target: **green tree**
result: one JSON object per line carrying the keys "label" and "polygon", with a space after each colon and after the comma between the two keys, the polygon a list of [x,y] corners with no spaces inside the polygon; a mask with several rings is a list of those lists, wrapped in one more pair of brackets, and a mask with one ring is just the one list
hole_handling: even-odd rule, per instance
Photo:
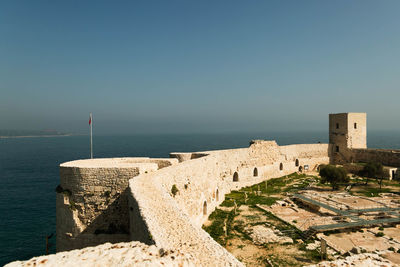
{"label": "green tree", "polygon": [[367,178],[367,184],[368,182],[368,178],[373,178],[379,180],[380,188],[382,188],[382,183],[384,175],[385,175],[383,166],[381,163],[375,162],[370,162],[366,164],[360,172],[360,175]]}
{"label": "green tree", "polygon": [[347,174],[347,171],[342,167],[338,167],[331,165],[325,165],[320,167],[319,173],[322,179],[321,182],[324,183],[330,183],[332,187],[333,190],[338,189],[340,183],[348,183],[350,179],[349,178]]}

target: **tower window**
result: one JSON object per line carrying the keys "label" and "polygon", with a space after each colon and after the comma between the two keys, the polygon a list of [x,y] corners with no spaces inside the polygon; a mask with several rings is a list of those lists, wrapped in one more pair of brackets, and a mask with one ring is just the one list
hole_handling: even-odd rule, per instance
{"label": "tower window", "polygon": [[336,152],[339,152],[339,146],[336,146]]}
{"label": "tower window", "polygon": [[339,123],[336,123],[336,129],[339,129]]}
{"label": "tower window", "polygon": [[357,129],[357,123],[354,123],[354,129]]}

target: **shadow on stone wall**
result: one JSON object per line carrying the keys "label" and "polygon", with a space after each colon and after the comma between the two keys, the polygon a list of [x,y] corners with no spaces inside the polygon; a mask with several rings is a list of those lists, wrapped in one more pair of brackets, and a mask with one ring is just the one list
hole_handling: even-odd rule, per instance
{"label": "shadow on stone wall", "polygon": [[148,245],[151,245],[156,244],[155,243],[148,229],[148,227],[145,221],[141,215],[138,203],[132,194],[129,194],[128,198],[129,202],[129,215],[131,240],[134,241],[139,241]]}
{"label": "shadow on stone wall", "polygon": [[[116,196],[113,202],[108,205],[106,209],[101,212],[87,227],[81,234],[95,234],[93,235],[106,234],[110,235],[113,234],[122,234],[129,235],[129,226],[128,203],[128,187],[123,192]],[[106,202],[109,197],[105,196],[105,200]]]}
{"label": "shadow on stone wall", "polygon": [[[89,224],[88,224],[84,231],[71,238],[67,238],[65,244],[63,241],[63,251],[66,250],[78,249],[90,246],[94,246],[108,242],[111,243],[126,242],[130,241],[128,205],[128,188],[121,193],[116,195],[114,200],[108,205],[106,209],[95,211],[101,213]],[[108,201],[109,197],[105,196],[105,201]],[[96,207],[93,208],[96,210]]]}

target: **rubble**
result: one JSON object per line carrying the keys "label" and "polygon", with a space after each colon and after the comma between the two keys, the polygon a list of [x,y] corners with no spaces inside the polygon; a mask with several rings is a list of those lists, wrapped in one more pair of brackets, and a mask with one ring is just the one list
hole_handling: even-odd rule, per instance
{"label": "rubble", "polygon": [[349,256],[344,259],[340,259],[333,261],[324,261],[314,265],[310,265],[307,267],[339,267],[358,266],[373,267],[371,266],[382,267],[388,267],[397,266],[388,260],[383,258],[376,254],[368,253],[363,253],[365,254],[360,254]]}
{"label": "rubble", "polygon": [[11,262],[5,266],[9,267],[38,266],[48,267],[67,266],[75,267],[74,266],[90,267],[93,266],[141,266],[145,267],[156,266],[197,266],[201,263],[191,255],[183,253],[179,251],[165,251],[153,245],[149,246],[142,243],[133,241],[134,242],[118,243],[114,244],[108,243],[92,247],[87,247],[83,249],[69,251],[43,256],[33,258],[27,261],[19,261]]}
{"label": "rubble", "polygon": [[314,241],[316,242],[307,244],[306,249],[309,250],[315,250],[319,248],[320,248],[321,244],[320,241]]}
{"label": "rubble", "polygon": [[271,243],[282,243],[280,244],[289,243],[293,243],[293,239],[289,238],[291,237],[283,236],[282,233],[278,230],[274,230],[263,225],[257,225],[251,228],[247,228],[246,230],[249,234],[255,244],[260,245]]}

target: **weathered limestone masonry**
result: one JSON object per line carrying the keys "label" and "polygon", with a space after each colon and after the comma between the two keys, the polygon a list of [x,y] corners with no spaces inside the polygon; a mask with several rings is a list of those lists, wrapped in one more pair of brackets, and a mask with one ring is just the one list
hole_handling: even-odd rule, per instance
{"label": "weathered limestone masonry", "polygon": [[[60,185],[57,189],[57,251],[63,251],[106,243],[131,242],[111,247],[107,245],[106,256],[100,253],[101,247],[90,249],[94,252],[98,251],[108,262],[130,263],[124,259],[114,261],[114,257],[122,257],[119,248],[139,247],[137,241],[142,242],[143,256],[135,254],[133,265],[138,264],[141,258],[149,266],[153,264],[161,264],[159,260],[147,259],[146,249],[156,246],[158,258],[164,257],[166,252],[180,255],[179,261],[172,261],[171,265],[182,265],[181,258],[186,264],[200,266],[243,266],[240,262],[209,236],[201,227],[211,212],[224,200],[224,196],[231,191],[263,181],[274,177],[278,177],[298,171],[316,171],[320,164],[376,160],[388,165],[400,166],[400,151],[366,149],[366,113],[343,113],[329,115],[329,144],[307,144],[278,146],[275,141],[252,141],[249,148],[188,153],[170,153],[171,159],[124,158],[81,160],[69,162],[60,165]],[[79,252],[72,252],[65,257],[71,257],[71,265],[80,264]],[[57,256],[52,262],[57,262]]]}
{"label": "weathered limestone masonry", "polygon": [[[275,141],[254,141],[249,148],[191,153],[171,153],[171,159],[128,158],[81,160],[65,163],[60,166],[60,174],[61,180],[57,196],[57,250],[62,251],[96,245],[107,242],[112,243],[135,240],[143,242],[149,245],[155,244],[165,250],[172,250],[196,257],[205,265],[242,265],[200,227],[207,217],[224,199],[224,195],[232,190],[253,184],[267,179],[291,173],[308,166],[309,170],[315,170],[320,163],[329,163],[328,144],[278,146]],[[172,186],[177,186],[178,192],[174,197],[171,192]]]}
{"label": "weathered limestone masonry", "polygon": [[333,144],[332,148],[334,153],[335,159],[336,157],[338,161],[343,158],[348,149],[358,148],[359,149],[367,149],[367,142],[366,113],[340,113],[338,114],[329,114],[329,139],[331,144]]}
{"label": "weathered limestone masonry", "polygon": [[400,150],[396,150],[376,149],[352,149],[350,154],[353,162],[366,162],[373,161],[382,163],[383,165],[396,167],[400,167]]}
{"label": "weathered limestone masonry", "polygon": [[366,113],[341,113],[337,114],[329,114],[329,136],[332,152],[332,161],[339,164],[357,162],[367,162],[372,161],[379,162],[387,166],[400,167],[400,150],[372,149],[367,149],[367,117]]}
{"label": "weathered limestone masonry", "polygon": [[[137,223],[131,223],[131,238],[150,244],[154,243],[159,247],[188,253],[201,261],[202,265],[209,266],[241,266],[239,262],[200,228],[208,216],[224,199],[224,195],[234,189],[238,189],[270,178],[284,175],[297,171],[300,166],[308,165],[314,168],[323,163],[329,163],[328,144],[296,145],[279,147],[274,141],[256,141],[249,148],[243,149],[201,152],[209,156],[184,161],[179,164],[152,173],[140,175],[129,181],[129,186],[132,193],[130,200],[131,210],[131,222],[138,219],[140,213],[141,221]],[[180,190],[174,197],[171,191],[173,184]],[[179,158],[193,158],[189,156]],[[172,155],[177,156],[179,152]]]}
{"label": "weathered limestone masonry", "polygon": [[57,251],[63,251],[68,250],[101,244],[107,242],[114,242],[130,241],[128,209],[128,180],[142,173],[151,172],[163,167],[178,163],[176,159],[123,158],[108,159],[80,160],[65,163],[60,165],[60,185],[57,189],[56,211],[57,221]]}
{"label": "weathered limestone masonry", "polygon": [[[202,152],[202,154],[208,154],[209,156],[194,159],[180,163],[172,168],[168,168],[154,174],[158,174],[163,181],[164,190],[170,192],[173,185],[176,185],[179,191],[175,197],[175,201],[191,218],[195,225],[200,226],[217,205],[223,201],[224,195],[234,190],[257,183],[272,177],[277,177],[295,172],[307,165],[309,166],[309,170],[316,170],[317,166],[322,163],[329,163],[328,149],[328,145],[322,144],[278,146],[275,141],[256,141],[249,148],[228,150]],[[162,173],[167,171],[167,175]]]}
{"label": "weathered limestone masonry", "polygon": [[103,267],[131,266],[138,267],[186,267],[193,267],[201,265],[197,260],[189,255],[185,255],[176,251],[160,251],[160,249],[154,246],[148,246],[139,242],[130,242],[128,243],[120,243],[112,244],[108,243],[92,247],[63,252],[51,255],[36,257],[24,262],[16,261],[6,265],[6,267],[35,266],[60,267],[90,267],[94,266]]}

